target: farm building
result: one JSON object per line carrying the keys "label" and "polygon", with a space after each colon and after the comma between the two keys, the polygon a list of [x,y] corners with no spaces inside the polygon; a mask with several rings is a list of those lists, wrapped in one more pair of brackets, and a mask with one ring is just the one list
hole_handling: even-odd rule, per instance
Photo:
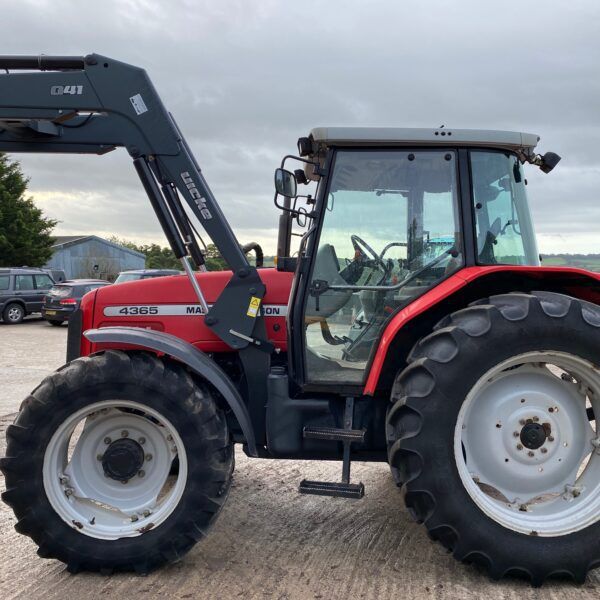
{"label": "farm building", "polygon": [[112,281],[122,270],[141,269],[145,267],[145,256],[141,253],[119,245],[94,235],[81,235],[77,236],[58,236],[53,247],[54,252],[53,256],[45,266],[47,268],[64,270],[68,279],[83,278],[89,278],[104,279]]}

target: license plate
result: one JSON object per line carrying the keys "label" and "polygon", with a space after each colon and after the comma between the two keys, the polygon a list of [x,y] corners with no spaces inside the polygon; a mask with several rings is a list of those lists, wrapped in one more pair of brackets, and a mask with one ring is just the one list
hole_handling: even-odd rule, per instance
{"label": "license plate", "polygon": [[52,310],[46,310],[46,315],[50,315],[51,316],[56,315],[56,311]]}

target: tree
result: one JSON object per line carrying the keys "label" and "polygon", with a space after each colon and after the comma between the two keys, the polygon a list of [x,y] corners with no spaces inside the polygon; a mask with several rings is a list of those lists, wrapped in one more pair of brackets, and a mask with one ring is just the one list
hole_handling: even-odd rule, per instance
{"label": "tree", "polygon": [[216,271],[225,270],[228,268],[226,263],[219,252],[217,248],[214,244],[208,244],[205,253],[206,266],[209,271]]}
{"label": "tree", "polygon": [[40,267],[47,263],[52,256],[52,246],[54,242],[51,233],[58,221],[44,217],[42,210],[36,207],[32,199],[25,196],[29,180],[24,176],[19,163],[10,161],[6,155],[0,154],[0,266],[8,267],[23,266]]}

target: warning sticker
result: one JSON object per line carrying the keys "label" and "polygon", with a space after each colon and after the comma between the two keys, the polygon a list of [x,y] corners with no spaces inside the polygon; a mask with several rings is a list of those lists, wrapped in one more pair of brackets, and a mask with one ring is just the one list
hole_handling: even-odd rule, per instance
{"label": "warning sticker", "polygon": [[247,317],[248,316],[255,318],[257,315],[260,308],[261,299],[257,297],[251,297],[250,302],[247,313]]}
{"label": "warning sticker", "polygon": [[138,116],[148,111],[148,109],[141,95],[142,94],[137,94],[129,98],[132,105],[135,111]]}

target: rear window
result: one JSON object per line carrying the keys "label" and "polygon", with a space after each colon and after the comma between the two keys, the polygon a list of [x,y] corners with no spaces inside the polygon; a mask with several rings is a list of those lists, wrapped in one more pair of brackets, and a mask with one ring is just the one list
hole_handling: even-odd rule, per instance
{"label": "rear window", "polygon": [[89,292],[99,287],[103,287],[103,284],[90,284],[83,286],[79,286],[76,291],[78,296],[82,297]]}
{"label": "rear window", "polygon": [[131,281],[138,280],[142,278],[142,274],[128,273],[121,273],[117,278],[115,282],[115,283],[119,283]]}
{"label": "rear window", "polygon": [[9,288],[9,276],[0,276],[0,290],[8,290]]}
{"label": "rear window", "polygon": [[71,295],[73,291],[73,287],[59,285],[51,288],[49,292],[49,295],[57,297],[67,297]]}

